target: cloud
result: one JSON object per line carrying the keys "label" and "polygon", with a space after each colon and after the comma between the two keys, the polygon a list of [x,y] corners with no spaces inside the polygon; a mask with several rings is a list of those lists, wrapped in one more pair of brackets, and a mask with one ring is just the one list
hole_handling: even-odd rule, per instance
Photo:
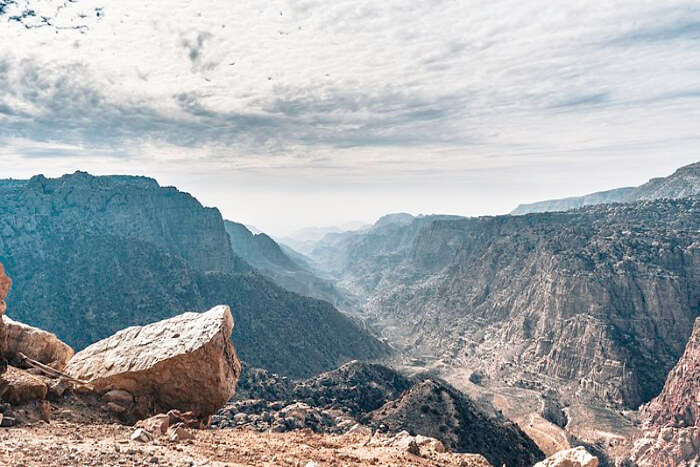
{"label": "cloud", "polygon": [[638,161],[696,159],[700,58],[697,53],[700,13],[694,1],[654,2],[615,0],[602,4],[592,0],[563,4],[544,1],[429,0],[424,2],[351,0],[299,0],[223,2],[214,0],[145,2],[134,0],[115,2],[0,0],[0,117],[1,163],[25,160],[58,167],[59,162],[89,170],[88,164],[112,154],[115,161],[137,161],[140,167],[170,167],[181,173],[244,171],[285,183],[289,180],[328,180],[334,183],[416,183],[416,177],[439,177],[444,188],[463,188],[463,173],[478,170],[540,170],[545,164],[589,164],[578,168],[580,179],[596,176],[600,159],[611,158],[627,169]]}

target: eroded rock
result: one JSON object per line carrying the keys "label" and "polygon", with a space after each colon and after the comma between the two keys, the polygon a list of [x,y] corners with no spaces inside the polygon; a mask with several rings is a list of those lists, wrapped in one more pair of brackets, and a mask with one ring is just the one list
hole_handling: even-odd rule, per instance
{"label": "eroded rock", "polygon": [[23,370],[9,366],[3,377],[4,382],[0,383],[4,386],[4,393],[1,400],[16,404],[20,404],[35,400],[44,400],[47,394],[48,388],[43,380]]}
{"label": "eroded rock", "polygon": [[230,339],[234,324],[229,306],[220,305],[204,313],[187,313],[141,327],[130,327],[90,346],[75,355],[64,370],[73,378],[90,381],[97,391],[107,391],[117,389],[127,391],[135,397],[135,414],[140,416],[171,409],[191,410],[196,416],[206,416],[213,413],[232,397],[242,368]]}
{"label": "eroded rock", "polygon": [[598,458],[592,455],[582,446],[577,447],[561,451],[536,464],[535,467],[599,467],[599,462]]}
{"label": "eroded rock", "polygon": [[44,330],[15,321],[7,316],[3,316],[2,320],[4,324],[6,338],[4,350],[6,358],[19,367],[22,360],[17,356],[21,353],[32,359],[52,367],[59,371],[63,370],[70,359],[74,354],[74,350],[62,341],[54,334]]}

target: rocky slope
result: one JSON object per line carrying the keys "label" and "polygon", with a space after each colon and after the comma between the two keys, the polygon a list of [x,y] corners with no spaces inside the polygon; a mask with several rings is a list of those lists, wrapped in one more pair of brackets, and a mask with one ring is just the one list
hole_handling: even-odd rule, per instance
{"label": "rocky slope", "polygon": [[502,419],[489,416],[465,396],[444,383],[428,379],[414,385],[397,399],[388,403],[370,414],[370,418],[374,424],[387,427],[391,431],[405,430],[438,439],[451,451],[481,453],[494,465],[522,466],[528,467],[543,459],[544,455],[531,439],[527,437],[517,425]]}
{"label": "rocky slope", "polygon": [[232,248],[234,253],[244,259],[247,263],[282,287],[298,294],[325,300],[335,305],[344,307],[349,305],[347,300],[335,287],[332,282],[317,277],[311,267],[297,254],[285,250],[270,237],[264,233],[255,234],[242,224],[229,221],[225,221],[225,228],[230,238]]}
{"label": "rocky slope", "polygon": [[661,198],[675,199],[700,195],[700,161],[680,168],[670,176],[651,179],[646,183],[638,187],[628,187],[593,193],[582,196],[551,200],[519,205],[511,214],[518,215],[536,212],[564,211],[590,205],[619,202],[623,203],[644,200],[663,199]]}
{"label": "rocky slope", "polygon": [[483,370],[486,377],[533,389],[555,388],[564,399],[593,398],[607,403],[636,406],[651,399],[660,390],[666,375],[681,354],[693,321],[700,312],[700,291],[697,286],[700,267],[700,203],[697,199],[644,201],[625,205],[600,205],[569,212],[459,219],[433,216],[419,217],[409,224],[387,224],[363,234],[353,234],[320,254],[317,260],[337,273],[340,284],[365,299],[364,310],[388,340],[412,355],[423,354],[440,358],[445,364]]}
{"label": "rocky slope", "polygon": [[223,221],[217,210],[204,208],[193,198],[172,188],[160,188],[154,180],[137,177],[93,177],[82,172],[52,180],[39,176],[23,183],[13,182],[0,195],[0,261],[4,262],[15,283],[8,301],[14,319],[49,330],[78,350],[127,326],[140,325],[167,318],[186,311],[207,309],[222,303],[231,306],[237,324],[234,335],[241,357],[253,364],[287,375],[306,376],[336,367],[346,360],[382,356],[386,349],[362,329],[327,303],[288,292],[252,270],[250,266],[232,252]]}
{"label": "rocky slope", "polygon": [[213,427],[245,427],[261,431],[284,432],[307,428],[318,433],[344,433],[358,430],[359,423],[381,433],[420,435],[437,439],[448,451],[477,453],[482,455],[495,465],[529,466],[545,457],[538,447],[514,424],[508,421],[489,406],[478,405],[466,396],[445,383],[434,379],[410,378],[381,365],[352,362],[337,369],[306,380],[293,382],[264,371],[247,369],[242,376],[236,400],[218,412],[213,419]]}
{"label": "rocky slope", "polygon": [[638,466],[691,466],[700,464],[700,318],[698,318],[683,355],[670,373],[660,394],[639,410],[644,422],[643,434],[635,443],[632,452],[633,459]]}

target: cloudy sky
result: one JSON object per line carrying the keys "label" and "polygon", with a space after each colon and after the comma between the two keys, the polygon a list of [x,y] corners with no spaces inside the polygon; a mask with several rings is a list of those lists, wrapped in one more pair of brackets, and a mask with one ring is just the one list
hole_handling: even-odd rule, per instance
{"label": "cloudy sky", "polygon": [[369,221],[389,211],[475,215],[508,212],[519,203],[638,184],[700,158],[700,7],[697,1],[622,0],[573,2],[474,0],[312,0],[278,1],[74,0],[62,1],[0,0],[0,177],[24,178],[40,172],[52,176],[81,169],[97,174],[116,173],[144,174],[192,193],[205,204],[218,206],[225,216],[280,235],[307,225],[331,225],[353,220]]}

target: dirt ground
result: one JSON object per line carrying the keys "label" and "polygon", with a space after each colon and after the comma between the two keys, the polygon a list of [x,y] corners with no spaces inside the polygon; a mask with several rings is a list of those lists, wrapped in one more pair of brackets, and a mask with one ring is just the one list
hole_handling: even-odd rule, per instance
{"label": "dirt ground", "polygon": [[87,424],[64,421],[40,422],[27,426],[0,430],[0,466],[132,466],[155,465],[180,466],[306,466],[312,461],[321,466],[370,465],[393,466],[485,466],[490,465],[475,456],[424,451],[419,457],[398,447],[364,446],[368,438],[365,433],[338,436],[320,435],[305,431],[282,433],[260,433],[243,429],[209,430],[191,430],[195,437],[190,440],[171,442],[164,437],[145,443],[129,440],[134,428],[115,424]]}

